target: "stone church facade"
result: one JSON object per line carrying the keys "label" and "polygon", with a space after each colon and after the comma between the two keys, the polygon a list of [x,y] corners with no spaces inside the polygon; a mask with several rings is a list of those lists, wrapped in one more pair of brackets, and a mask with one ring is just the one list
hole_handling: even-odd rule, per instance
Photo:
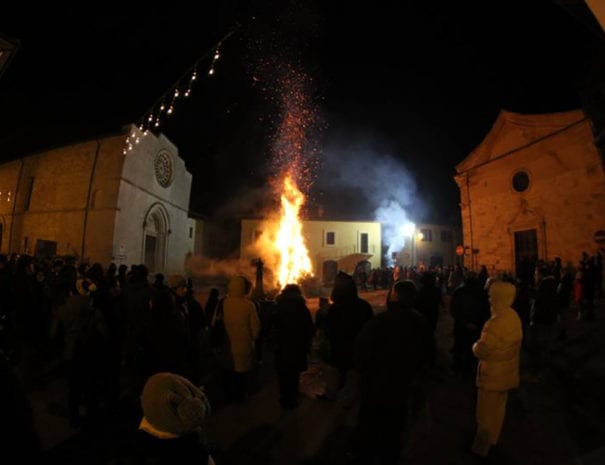
{"label": "stone church facade", "polygon": [[127,128],[141,141],[124,155],[125,133],[52,149],[0,165],[0,253],[25,253],[42,257],[73,255],[91,263],[98,262],[105,266],[112,262],[129,265],[145,263],[152,272],[174,273],[183,271],[186,256],[194,250],[195,224],[188,214],[192,176],[187,170],[175,147],[166,137],[149,134],[143,137],[134,126]]}
{"label": "stone church facade", "polygon": [[602,156],[596,148],[590,120],[580,110],[553,114],[525,115],[502,111],[482,143],[463,161],[457,166],[455,179],[460,190],[465,265],[476,270],[483,264],[491,271],[520,272],[520,267],[539,259],[552,260],[557,257],[576,266],[584,250],[591,255],[598,250],[605,228],[605,175]]}

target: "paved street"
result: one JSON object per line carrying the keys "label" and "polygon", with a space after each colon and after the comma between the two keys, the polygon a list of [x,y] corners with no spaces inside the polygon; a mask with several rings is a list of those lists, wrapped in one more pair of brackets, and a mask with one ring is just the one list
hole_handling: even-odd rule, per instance
{"label": "paved street", "polygon": [[[553,354],[550,371],[543,382],[534,384],[523,382],[520,388],[511,393],[501,442],[490,462],[496,464],[567,465],[604,463],[605,429],[602,425],[605,402],[602,396],[605,370],[605,313],[601,302],[596,322],[578,322],[571,316],[565,319],[569,335]],[[299,409],[283,412],[278,403],[277,383],[269,353],[253,380],[253,392],[244,404],[227,404],[211,381],[207,391],[215,409],[208,423],[208,434],[217,464],[353,464],[355,408],[346,409],[343,403],[303,397]],[[447,310],[442,310],[438,331],[439,357],[437,367],[417,385],[414,405],[421,405],[410,415],[405,454],[408,464],[474,464],[476,460],[466,452],[474,434],[474,386],[472,382],[453,378],[448,371],[452,323]],[[74,431],[69,427],[61,405],[65,387],[64,380],[59,377],[39,390],[30,393],[39,431],[48,450],[49,459],[56,463],[113,463],[127,445],[128,434],[135,427],[134,423],[117,419],[94,431]],[[385,291],[362,293],[379,311],[384,303]]]}

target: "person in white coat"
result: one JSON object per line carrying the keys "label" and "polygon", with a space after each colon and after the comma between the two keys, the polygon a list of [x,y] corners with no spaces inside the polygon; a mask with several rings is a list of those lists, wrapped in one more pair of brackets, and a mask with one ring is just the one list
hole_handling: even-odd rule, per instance
{"label": "person in white coat", "polygon": [[484,325],[480,338],[473,346],[473,351],[479,362],[476,380],[478,391],[476,417],[478,425],[472,449],[473,453],[483,457],[487,456],[491,447],[498,443],[505,415],[506,404],[509,390],[519,386],[519,370],[520,352],[523,335],[521,322],[516,312],[510,307],[517,293],[513,284],[497,281],[492,283],[489,288],[489,294],[491,317]]}

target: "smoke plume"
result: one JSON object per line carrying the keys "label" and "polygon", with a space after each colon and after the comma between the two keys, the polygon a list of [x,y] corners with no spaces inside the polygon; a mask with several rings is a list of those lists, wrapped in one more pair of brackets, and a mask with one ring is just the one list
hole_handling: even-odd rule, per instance
{"label": "smoke plume", "polygon": [[391,263],[392,252],[401,250],[406,242],[401,227],[424,215],[425,205],[418,196],[416,182],[411,172],[406,167],[403,161],[404,154],[395,154],[386,149],[373,146],[372,141],[356,142],[344,142],[340,141],[330,145],[324,150],[322,169],[317,179],[315,201],[323,212],[322,216],[332,219],[377,221],[382,224],[382,239],[386,263]]}

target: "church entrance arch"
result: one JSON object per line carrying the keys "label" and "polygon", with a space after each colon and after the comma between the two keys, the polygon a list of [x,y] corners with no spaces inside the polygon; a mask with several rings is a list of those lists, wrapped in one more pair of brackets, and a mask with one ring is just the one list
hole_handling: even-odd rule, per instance
{"label": "church entrance arch", "polygon": [[165,266],[166,260],[167,241],[169,229],[169,220],[168,215],[163,205],[156,203],[150,207],[143,223],[143,262],[147,267],[150,272],[162,272]]}

